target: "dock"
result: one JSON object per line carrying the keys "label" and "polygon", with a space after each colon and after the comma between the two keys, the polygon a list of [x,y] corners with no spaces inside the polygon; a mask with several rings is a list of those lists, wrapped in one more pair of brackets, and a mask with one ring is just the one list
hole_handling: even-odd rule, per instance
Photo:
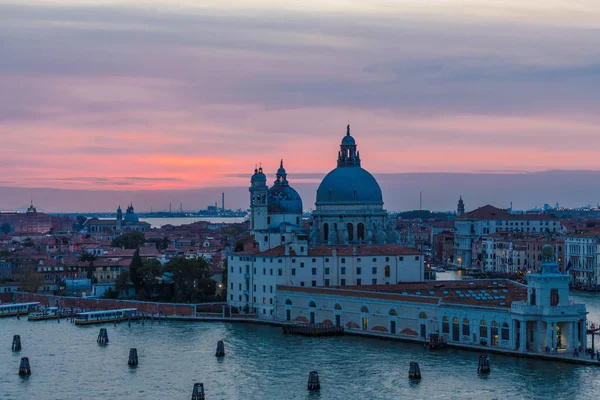
{"label": "dock", "polygon": [[294,323],[290,324],[285,324],[282,326],[284,334],[300,335],[307,336],[338,336],[344,334],[344,328],[332,325],[320,324],[313,324],[305,323],[297,324]]}

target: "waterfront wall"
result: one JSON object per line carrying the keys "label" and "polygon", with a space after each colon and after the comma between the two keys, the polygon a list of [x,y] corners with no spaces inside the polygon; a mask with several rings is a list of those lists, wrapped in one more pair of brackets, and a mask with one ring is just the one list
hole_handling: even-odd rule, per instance
{"label": "waterfront wall", "polygon": [[[177,303],[165,303],[147,302],[127,300],[119,300],[95,298],[88,298],[57,296],[44,294],[26,293],[19,292],[15,294],[15,301],[20,302],[39,302],[43,305],[48,306],[55,306],[67,308],[81,308],[102,310],[107,309],[130,308],[137,308],[138,312],[150,315],[153,314],[159,314],[171,316],[190,316],[209,315],[222,316],[223,308],[227,304],[223,303],[189,304]],[[224,309],[228,312],[228,306]]]}

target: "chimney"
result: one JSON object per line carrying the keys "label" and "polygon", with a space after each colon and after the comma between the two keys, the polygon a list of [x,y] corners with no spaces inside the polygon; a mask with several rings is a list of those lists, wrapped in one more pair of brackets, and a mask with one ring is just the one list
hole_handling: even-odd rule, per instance
{"label": "chimney", "polygon": [[224,201],[225,199],[224,192],[222,192],[222,210],[224,213],[225,209]]}

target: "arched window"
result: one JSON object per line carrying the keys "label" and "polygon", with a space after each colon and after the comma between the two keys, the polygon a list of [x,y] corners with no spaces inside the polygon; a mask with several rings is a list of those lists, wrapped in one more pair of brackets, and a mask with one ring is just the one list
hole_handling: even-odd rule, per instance
{"label": "arched window", "polygon": [[419,319],[427,319],[427,314],[424,312],[420,312],[419,315]]}
{"label": "arched window", "polygon": [[288,305],[292,305],[292,301],[290,299],[286,299],[285,304]]}
{"label": "arched window", "polygon": [[389,311],[389,315],[392,316],[397,316],[397,313],[395,309],[390,309]]}
{"label": "arched window", "polygon": [[337,310],[342,310],[342,306],[339,304],[335,304],[334,309]]}
{"label": "arched window", "polygon": [[485,320],[481,320],[480,323],[480,334],[479,332],[480,339],[487,339],[487,324]]}
{"label": "arched window", "polygon": [[491,326],[491,343],[493,346],[497,346],[498,344],[498,324],[496,321],[492,321]]}
{"label": "arched window", "polygon": [[329,227],[328,223],[324,223],[323,226],[324,237],[324,241],[327,241],[329,236]]}
{"label": "arched window", "polygon": [[363,223],[359,223],[357,226],[357,239],[360,241],[364,241],[365,239],[365,227]]}
{"label": "arched window", "polygon": [[455,317],[454,317],[452,321],[452,340],[457,342],[460,341],[460,322],[459,318]]}
{"label": "arched window", "polygon": [[348,223],[347,225],[348,239],[349,241],[353,241],[354,239],[354,227],[352,223]]}
{"label": "arched window", "polygon": [[367,307],[366,306],[362,306],[361,308],[361,312],[364,313],[368,313],[369,311]]}
{"label": "arched window", "polygon": [[509,324],[505,322],[505,323],[502,324],[501,335],[502,340],[505,341],[511,340],[510,339],[510,333]]}
{"label": "arched window", "polygon": [[387,264],[384,268],[385,273],[385,277],[389,278],[390,276],[390,266],[388,265]]}
{"label": "arched window", "polygon": [[313,301],[312,301],[309,303],[309,307],[316,307],[316,303]]}
{"label": "arched window", "polygon": [[442,328],[442,333],[445,334],[449,334],[449,318],[446,316],[443,317]]}
{"label": "arched window", "polygon": [[463,336],[469,336],[470,334],[470,327],[469,320],[466,318],[464,318],[462,324],[462,332]]}

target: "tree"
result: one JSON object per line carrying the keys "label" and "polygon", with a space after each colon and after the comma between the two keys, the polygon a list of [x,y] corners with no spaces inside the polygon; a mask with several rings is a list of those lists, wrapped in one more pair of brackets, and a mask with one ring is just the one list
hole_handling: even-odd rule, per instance
{"label": "tree", "polygon": [[111,247],[116,247],[128,249],[137,249],[145,243],[145,237],[144,233],[140,232],[129,232],[121,235],[114,239],[111,243]]}
{"label": "tree", "polygon": [[119,295],[119,292],[109,287],[105,292],[103,296],[103,298],[112,299],[117,299]]}
{"label": "tree", "polygon": [[79,216],[76,217],[76,222],[81,226],[85,225],[84,224],[87,220],[88,219],[84,216],[79,215]]}
{"label": "tree", "polygon": [[0,232],[4,233],[5,234],[9,234],[11,232],[12,228],[10,224],[5,222],[0,228]]}
{"label": "tree", "polygon": [[157,280],[162,274],[162,264],[156,259],[149,259],[144,261],[142,267],[136,271],[137,277],[139,281],[145,292],[145,298],[151,298],[152,288],[157,285]]}
{"label": "tree", "polygon": [[170,275],[172,281],[174,286],[173,300],[178,301],[198,301],[205,300],[207,296],[214,295],[215,285],[214,280],[210,279],[210,266],[207,260],[203,257],[191,259],[181,257],[177,257],[170,260],[164,267],[164,272]]}
{"label": "tree", "polygon": [[79,258],[80,263],[81,262],[88,263],[88,265],[86,269],[87,273],[86,274],[87,279],[93,280],[94,276],[94,263],[97,259],[97,257],[93,254],[86,252],[84,252]]}
{"label": "tree", "polygon": [[22,266],[17,272],[15,277],[20,286],[22,291],[36,293],[39,289],[44,283],[43,278],[39,275],[34,267],[26,266]]}
{"label": "tree", "polygon": [[128,272],[124,271],[122,272],[121,272],[117,279],[115,283],[115,288],[117,293],[117,297],[120,296],[123,291],[126,290],[129,282],[129,276]]}
{"label": "tree", "polygon": [[129,267],[129,279],[133,284],[137,293],[138,289],[141,287],[142,281],[140,278],[139,270],[140,272],[143,268],[143,262],[141,258],[139,252],[139,248],[135,252]]}

